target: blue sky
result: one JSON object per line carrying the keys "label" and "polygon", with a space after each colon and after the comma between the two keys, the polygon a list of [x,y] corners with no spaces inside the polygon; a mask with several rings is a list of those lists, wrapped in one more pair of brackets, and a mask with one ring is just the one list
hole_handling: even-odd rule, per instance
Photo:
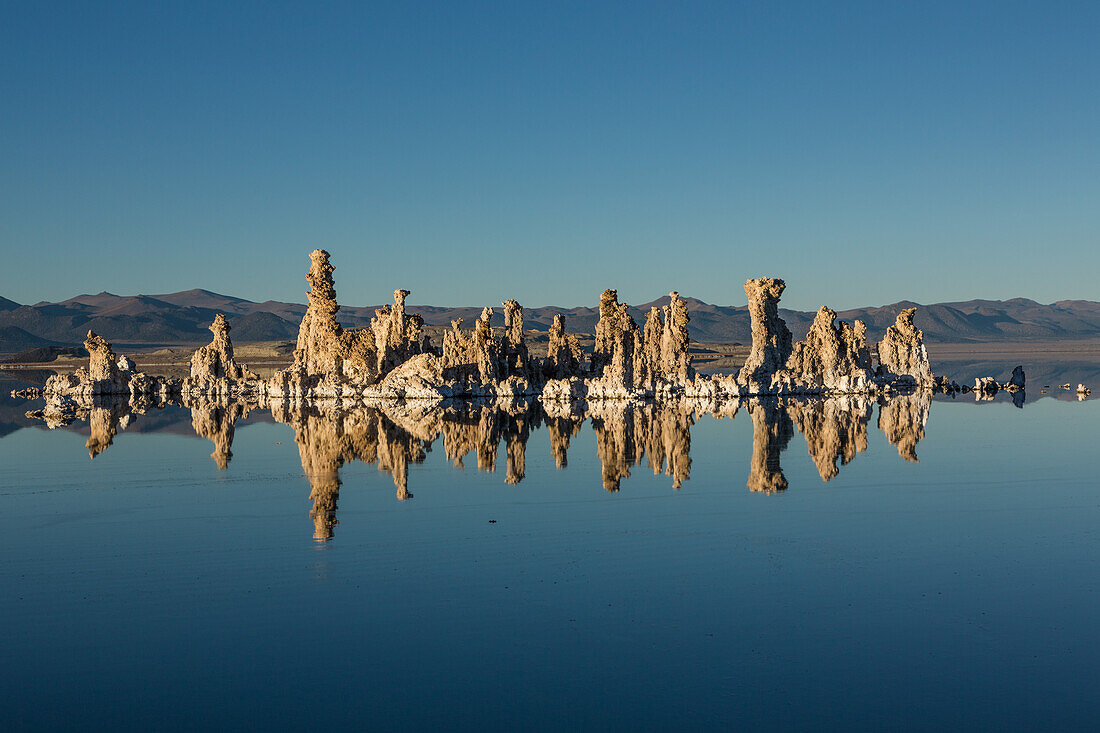
{"label": "blue sky", "polygon": [[767,274],[787,279],[787,307],[810,308],[1024,296],[1043,301],[1100,296],[1100,3],[600,3],[540,3],[0,3],[0,244],[7,264],[0,272],[0,295],[22,302],[63,299],[83,292],[156,293],[199,287],[258,300],[303,300],[308,251],[320,246],[332,251],[340,299],[350,305],[383,302],[398,285],[413,290],[412,303],[482,306],[513,297],[530,306],[594,304],[603,288],[616,286],[625,302],[645,302],[673,289],[718,304],[742,304],[744,279]]}

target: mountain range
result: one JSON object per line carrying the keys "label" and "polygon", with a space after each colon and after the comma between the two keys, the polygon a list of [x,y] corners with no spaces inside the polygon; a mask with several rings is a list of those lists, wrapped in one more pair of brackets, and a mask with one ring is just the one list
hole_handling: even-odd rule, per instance
{"label": "mountain range", "polygon": [[[306,307],[302,304],[273,301],[259,303],[197,289],[172,294],[120,296],[109,293],[82,295],[60,302],[22,305],[0,296],[0,353],[10,353],[38,347],[79,345],[89,329],[126,348],[206,343],[210,337],[207,327],[218,312],[229,317],[235,343],[294,339]],[[1076,300],[1042,304],[1022,297],[1003,301],[979,300],[921,305],[907,301],[839,312],[838,317],[844,320],[862,319],[867,325],[870,339],[877,340],[903,307],[918,307],[916,322],[930,343],[1048,340],[1100,337],[1100,302]],[[750,321],[747,306],[718,306],[688,297],[691,338],[704,343],[750,342]],[[599,315],[596,307],[543,307],[524,309],[525,327],[543,332],[548,329],[556,312],[564,314],[568,332],[592,333]],[[407,311],[421,314],[429,326],[448,326],[453,318],[462,318],[469,328],[480,313],[481,307],[408,306]],[[338,317],[346,327],[367,327],[377,306],[358,307],[342,306]],[[779,309],[796,340],[805,334],[815,313]],[[632,307],[630,312],[641,326],[650,307],[668,304],[668,295],[654,301]],[[500,307],[494,312],[494,325],[504,325]]]}

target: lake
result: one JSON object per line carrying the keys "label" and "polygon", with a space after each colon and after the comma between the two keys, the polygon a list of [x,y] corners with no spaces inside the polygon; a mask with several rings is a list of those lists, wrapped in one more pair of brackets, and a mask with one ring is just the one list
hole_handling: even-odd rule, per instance
{"label": "lake", "polygon": [[383,730],[652,730],[743,727],[778,729],[1086,729],[1100,714],[1095,688],[1100,654],[1100,484],[1095,456],[1100,407],[1055,389],[1020,400],[900,395],[886,399],[749,400],[720,407],[591,405],[582,415],[533,403],[452,402],[432,410],[414,404],[352,409],[280,402],[268,407],[209,403],[131,411],[108,401],[52,430],[22,412],[42,405],[6,397],[20,383],[0,379],[0,524],[0,617],[4,633],[1,702],[7,729],[364,728]]}

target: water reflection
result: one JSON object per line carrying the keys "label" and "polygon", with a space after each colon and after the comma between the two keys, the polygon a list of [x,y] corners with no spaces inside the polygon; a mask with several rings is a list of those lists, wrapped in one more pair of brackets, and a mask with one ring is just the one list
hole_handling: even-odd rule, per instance
{"label": "water reflection", "polygon": [[[877,426],[905,461],[917,462],[917,445],[924,437],[932,402],[931,394],[922,391],[881,397],[799,398],[768,397],[713,403],[687,401],[654,403],[606,402],[544,405],[536,400],[419,402],[346,405],[340,403],[281,401],[262,404],[223,399],[186,400],[192,433],[213,443],[212,460],[223,471],[230,464],[236,423],[253,412],[264,413],[293,430],[303,473],[309,483],[314,536],[321,541],[333,537],[341,484],[340,469],[346,462],[363,461],[391,475],[398,501],[414,497],[409,488],[409,467],[423,462],[440,435],[447,460],[458,470],[476,465],[478,471],[495,472],[500,452],[504,453],[506,484],[519,485],[527,475],[527,446],[532,433],[545,426],[554,465],[565,470],[574,440],[587,422],[593,433],[602,486],[608,492],[618,492],[633,469],[644,464],[656,475],[668,476],[672,489],[679,489],[691,478],[691,429],[702,416],[733,419],[743,410],[748,413],[753,435],[746,486],[752,491],[771,495],[789,488],[780,458],[796,434],[802,434],[809,455],[822,481],[829,481],[869,446],[869,427],[877,406]],[[90,433],[86,446],[93,459],[111,446],[117,433],[126,429],[136,416],[157,406],[100,398],[62,418],[46,418],[49,427],[85,421]]]}

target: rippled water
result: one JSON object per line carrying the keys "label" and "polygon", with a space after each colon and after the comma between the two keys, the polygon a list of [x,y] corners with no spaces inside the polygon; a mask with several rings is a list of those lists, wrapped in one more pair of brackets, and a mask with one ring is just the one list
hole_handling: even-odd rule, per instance
{"label": "rippled water", "polygon": [[917,394],[877,403],[859,400],[748,401],[718,410],[602,405],[579,415],[546,415],[536,403],[502,406],[459,402],[429,412],[409,405],[339,411],[312,405],[166,407],[135,415],[107,402],[54,431],[21,415],[32,404],[5,402],[0,420],[0,548],[0,620],[4,628],[2,706],[7,728],[369,727],[379,729],[656,729],[742,726],[778,728],[1086,728],[1100,712],[1094,692],[1100,644],[1097,623],[1100,491],[1096,475],[1097,402],[946,400]]}

